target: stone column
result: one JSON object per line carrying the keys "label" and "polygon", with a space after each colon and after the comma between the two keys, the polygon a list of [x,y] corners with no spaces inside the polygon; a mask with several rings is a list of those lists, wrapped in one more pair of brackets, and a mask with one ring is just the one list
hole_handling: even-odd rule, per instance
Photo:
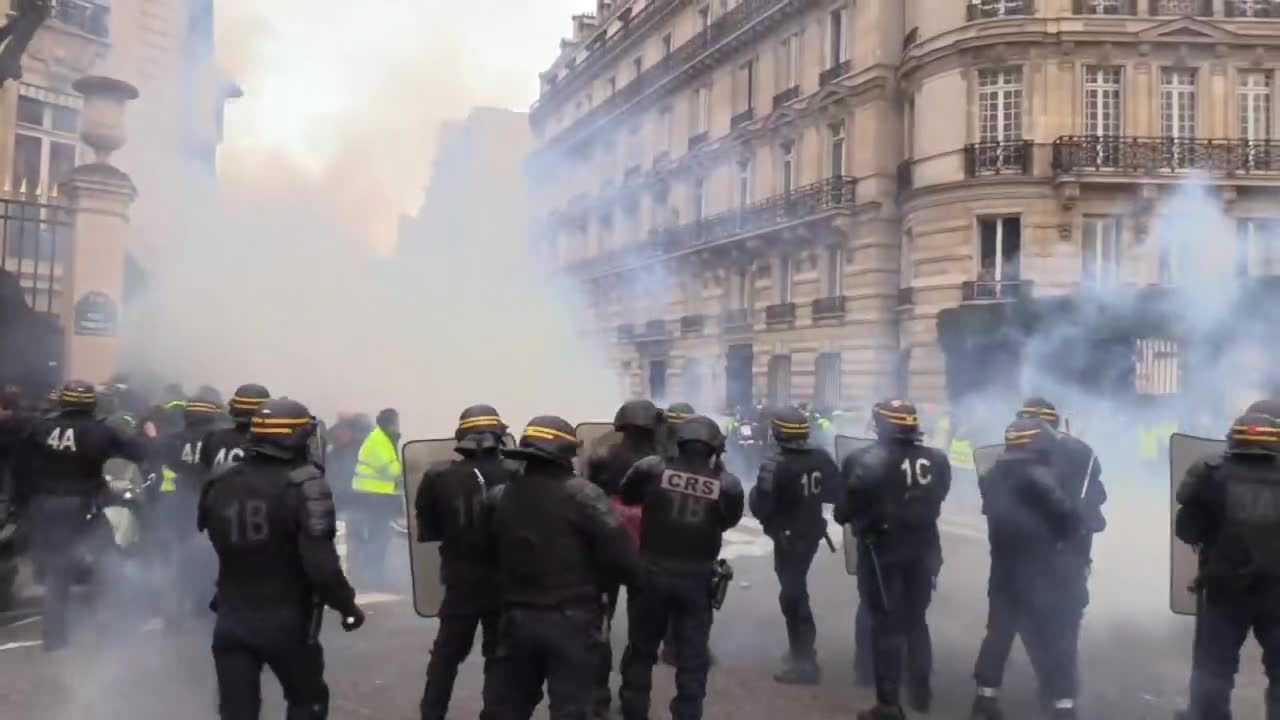
{"label": "stone column", "polygon": [[129,210],[138,193],[128,175],[110,163],[110,155],[125,144],[124,117],[125,102],[139,97],[135,87],[113,78],[90,76],[77,80],[72,87],[85,97],[80,138],[95,152],[94,161],[77,167],[60,188],[67,198],[74,228],[71,250],[64,266],[61,315],[66,336],[66,376],[91,382],[104,382],[117,368],[119,353],[118,333],[123,296],[125,257],[129,234]]}

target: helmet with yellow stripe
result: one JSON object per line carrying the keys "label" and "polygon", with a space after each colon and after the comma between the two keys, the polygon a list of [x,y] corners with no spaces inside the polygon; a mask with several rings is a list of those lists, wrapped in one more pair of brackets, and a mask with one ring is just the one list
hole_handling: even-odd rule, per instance
{"label": "helmet with yellow stripe", "polygon": [[1035,396],[1025,400],[1017,414],[1018,418],[1038,418],[1046,422],[1054,429],[1058,429],[1061,419],[1060,415],[1053,403],[1039,396]]}
{"label": "helmet with yellow stripe", "polygon": [[461,441],[469,435],[478,434],[490,434],[499,439],[507,432],[508,427],[501,419],[497,410],[492,406],[484,404],[477,404],[469,407],[462,411],[455,434],[455,439]]}
{"label": "helmet with yellow stripe", "polygon": [[872,409],[872,419],[877,436],[883,440],[897,440],[911,442],[919,442],[922,438],[918,411],[913,403],[901,399],[893,399],[876,403]]}
{"label": "helmet with yellow stripe", "polygon": [[775,413],[770,422],[772,436],[778,443],[782,447],[802,445],[808,440],[810,433],[810,427],[807,415],[797,408],[788,408]]}
{"label": "helmet with yellow stripe", "polygon": [[236,389],[229,404],[229,413],[237,425],[248,425],[254,415],[271,397],[267,388],[258,384],[245,384]]}
{"label": "helmet with yellow stripe", "polygon": [[1227,437],[1229,450],[1233,453],[1257,453],[1280,454],[1280,427],[1272,417],[1259,413],[1247,413],[1235,421]]}
{"label": "helmet with yellow stripe", "polygon": [[306,458],[309,440],[317,430],[317,422],[308,409],[300,403],[284,398],[267,401],[252,418],[250,425],[248,449],[250,453],[287,460]]}
{"label": "helmet with yellow stripe", "polygon": [[189,427],[211,424],[221,412],[221,409],[215,400],[208,396],[199,396],[186,402],[183,408],[183,417],[185,425]]}
{"label": "helmet with yellow stripe", "polygon": [[1005,432],[1005,450],[1010,453],[1043,454],[1052,450],[1055,440],[1055,436],[1051,427],[1041,417],[1018,417],[1007,428]]}
{"label": "helmet with yellow stripe", "polygon": [[78,380],[73,380],[66,383],[62,388],[59,394],[58,400],[60,408],[64,411],[91,411],[95,409],[98,401],[96,389],[92,384]]}
{"label": "helmet with yellow stripe", "polygon": [[519,460],[539,460],[563,465],[571,468],[581,443],[576,436],[575,428],[562,418],[550,415],[534,417],[525,428],[520,438],[517,448],[506,449],[502,451],[505,456]]}

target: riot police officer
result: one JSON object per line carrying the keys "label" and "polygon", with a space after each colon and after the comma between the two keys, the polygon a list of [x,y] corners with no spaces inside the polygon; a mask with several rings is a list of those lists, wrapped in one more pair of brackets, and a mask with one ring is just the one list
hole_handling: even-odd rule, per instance
{"label": "riot police officer", "polygon": [[593,707],[595,684],[582,680],[593,677],[599,644],[606,625],[602,589],[621,583],[633,588],[640,578],[640,565],[633,538],[601,489],[574,474],[573,463],[580,444],[570,423],[556,416],[537,416],[526,426],[517,448],[502,450],[505,456],[525,462],[521,476],[489,493],[490,534],[503,601],[497,655],[501,694],[498,718],[524,720],[530,718],[539,700],[541,686],[546,682],[552,720],[579,720],[588,717]]}
{"label": "riot police officer", "polygon": [[678,454],[678,426],[685,421],[697,415],[695,408],[690,403],[678,402],[670,405],[664,412],[664,423],[659,441],[663,457],[673,460]]}
{"label": "riot police officer", "polygon": [[224,465],[240,461],[245,456],[245,447],[248,441],[251,422],[254,415],[271,397],[269,391],[264,386],[256,384],[246,384],[237,388],[229,404],[228,412],[234,424],[232,428],[219,428],[210,430],[199,445],[199,463],[207,472],[219,469]]}
{"label": "riot police officer", "polygon": [[202,489],[196,525],[209,536],[219,560],[212,649],[218,680],[220,715],[225,720],[259,718],[261,670],[264,664],[275,674],[283,690],[289,719],[322,720],[327,717],[329,693],[323,677],[323,652],[318,637],[325,604],[342,614],[344,631],[361,627],[365,617],[355,600],[355,592],[341,569],[335,546],[335,515],[331,492],[320,470],[307,460],[307,443],[317,424],[306,407],[294,401],[279,399],[266,402],[252,418],[247,453],[242,462],[223,465]]}
{"label": "riot police officer", "polygon": [[497,706],[497,677],[493,666],[500,604],[496,579],[487,555],[486,534],[481,512],[486,490],[503,486],[516,475],[513,461],[504,460],[499,453],[507,428],[496,410],[488,405],[474,405],[463,410],[454,436],[458,442],[455,451],[462,459],[432,465],[426,470],[414,501],[418,530],[417,542],[440,542],[441,575],[445,588],[439,627],[427,669],[425,688],[421,703],[421,720],[445,720],[458,668],[472,650],[477,627],[482,630],[482,654],[485,660],[484,707],[479,715],[484,720],[493,717]]}
{"label": "riot police officer", "polygon": [[1059,484],[1067,495],[1078,500],[1081,514],[1081,532],[1074,540],[1074,544],[1079,553],[1079,559],[1087,566],[1091,564],[1091,557],[1093,536],[1104,531],[1107,523],[1101,507],[1107,502],[1107,493],[1101,478],[1102,472],[1101,462],[1091,447],[1081,439],[1061,430],[1061,416],[1053,404],[1041,397],[1033,397],[1026,400],[1016,417],[1038,418],[1048,424],[1056,441],[1052,464]]}
{"label": "riot police officer", "polygon": [[1237,419],[1228,435],[1228,452],[1202,460],[1189,470],[1176,496],[1180,506],[1175,521],[1175,535],[1182,541],[1199,548],[1201,563],[1197,586],[1201,594],[1188,720],[1227,720],[1231,719],[1230,701],[1241,648],[1251,629],[1261,645],[1269,683],[1266,700],[1266,720],[1280,719],[1280,609],[1280,428],[1273,417],[1253,412]]}
{"label": "riot police officer", "polygon": [[904,400],[890,400],[873,405],[872,415],[878,442],[848,456],[841,470],[848,491],[835,510],[837,522],[850,524],[858,542],[859,593],[870,614],[877,706],[858,715],[860,720],[887,720],[901,717],[900,692],[904,646],[907,650],[909,700],[914,708],[927,714],[932,704],[931,680],[932,652],[926,615],[942,560],[938,518],[951,484],[951,468],[946,452],[923,446],[916,406]]}
{"label": "riot police officer", "polygon": [[744,510],[744,493],[739,479],[724,470],[718,458],[724,451],[724,437],[715,421],[697,415],[677,425],[678,455],[672,462],[655,455],[638,462],[626,475],[622,488],[624,503],[643,507],[640,552],[646,576],[628,601],[629,642],[621,665],[622,682],[619,695],[624,720],[641,720],[649,717],[652,672],[663,636],[670,625],[675,630],[676,694],[670,705],[672,720],[698,720],[701,716],[710,666],[709,637],[713,616],[711,588],[716,561],[721,548],[723,533],[739,524]]}
{"label": "riot police officer", "polygon": [[[610,498],[634,534],[638,534],[639,513],[623,505],[619,500],[621,481],[629,469],[639,460],[659,453],[659,433],[663,431],[663,414],[650,400],[633,400],[623,404],[615,414],[614,429],[621,434],[620,442],[596,448],[587,460],[586,479],[601,488]],[[610,635],[606,634],[597,650],[597,663],[594,677],[596,696],[594,711],[597,717],[607,717],[611,701],[609,680],[613,664],[613,655]],[[608,589],[607,623],[611,626],[620,592],[616,586]]]}
{"label": "riot police officer", "polygon": [[1020,634],[1054,718],[1065,720],[1077,717],[1075,703],[1078,688],[1077,647],[1079,620],[1087,601],[1086,568],[1080,563],[1077,539],[1082,527],[1080,502],[1063,490],[1053,463],[1059,440],[1039,417],[1019,417],[1005,431],[1005,453],[979,480],[984,513],[987,517],[991,559],[988,593],[989,603],[988,628],[974,668],[978,689],[971,714],[974,720],[997,720],[1002,717],[997,700],[1013,634]]}
{"label": "riot police officer", "polygon": [[[138,441],[123,435],[94,416],[98,396],[93,385],[82,381],[70,381],[62,388],[59,398],[60,411],[56,414],[39,418],[25,429],[23,450],[27,455],[28,482],[33,483],[31,510],[34,550],[37,562],[42,566],[45,587],[42,632],[43,648],[51,651],[65,647],[68,641],[67,604],[71,584],[80,558],[98,559],[100,550],[110,542],[110,529],[97,507],[106,489],[102,466],[110,458],[119,456],[138,464],[145,459],[147,448]],[[108,571],[100,565],[91,569],[96,581],[101,581]]]}
{"label": "riot police officer", "polygon": [[786,684],[818,684],[822,678],[816,652],[816,627],[807,591],[807,576],[821,541],[826,535],[826,521],[822,514],[822,503],[830,493],[825,484],[838,484],[839,471],[827,450],[809,445],[810,426],[806,414],[791,407],[776,413],[771,420],[771,433],[778,448],[760,467],[757,482],[750,494],[750,509],[774,544],[774,563],[780,586],[779,603],[786,626],[789,650],[783,669],[774,675],[775,681]]}

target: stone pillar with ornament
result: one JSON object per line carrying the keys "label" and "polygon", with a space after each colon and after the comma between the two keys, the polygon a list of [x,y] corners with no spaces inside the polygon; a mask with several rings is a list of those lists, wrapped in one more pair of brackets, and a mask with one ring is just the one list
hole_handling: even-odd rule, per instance
{"label": "stone pillar with ornament", "polygon": [[60,316],[63,320],[66,343],[66,377],[102,383],[118,368],[120,323],[131,206],[138,193],[129,175],[110,163],[111,154],[125,145],[124,115],[126,103],[139,97],[136,87],[111,77],[85,76],[72,85],[85,98],[81,119],[81,140],[95,153],[92,161],[75,168],[70,179],[60,184],[60,193],[66,197],[74,226],[72,246],[63,267]]}

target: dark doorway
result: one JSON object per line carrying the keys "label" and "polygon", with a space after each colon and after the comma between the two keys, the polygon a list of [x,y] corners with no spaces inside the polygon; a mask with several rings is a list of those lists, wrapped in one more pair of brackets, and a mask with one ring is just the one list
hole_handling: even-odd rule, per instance
{"label": "dark doorway", "polygon": [[667,364],[666,360],[650,360],[649,365],[649,395],[651,400],[660,406],[665,405],[667,398]]}
{"label": "dark doorway", "polygon": [[823,411],[830,411],[840,408],[841,394],[841,353],[822,353],[817,356],[815,367],[815,384],[814,405],[816,409]]}
{"label": "dark doorway", "polygon": [[729,346],[726,357],[726,402],[730,411],[737,409],[747,412],[753,405],[753,346],[749,344],[741,344]]}
{"label": "dark doorway", "polygon": [[775,355],[770,358],[768,366],[768,407],[773,408],[781,408],[791,405],[791,355]]}

